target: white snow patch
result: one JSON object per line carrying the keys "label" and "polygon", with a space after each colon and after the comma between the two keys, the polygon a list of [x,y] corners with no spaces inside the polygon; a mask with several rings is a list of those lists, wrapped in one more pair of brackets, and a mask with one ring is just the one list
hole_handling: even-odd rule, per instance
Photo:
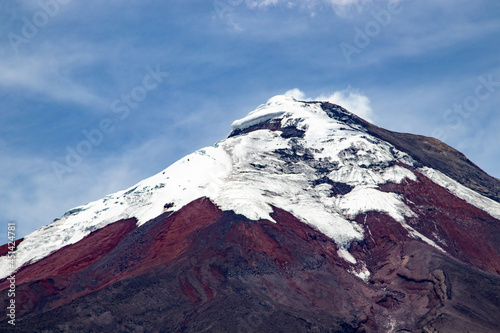
{"label": "white snow patch", "polygon": [[342,258],[348,262],[352,264],[356,264],[357,262],[355,258],[344,248],[341,247],[337,252],[338,256]]}
{"label": "white snow patch", "polygon": [[343,213],[351,218],[353,218],[358,215],[370,211],[379,211],[387,214],[397,221],[401,223],[405,221],[405,217],[410,217],[416,214],[407,206],[403,202],[401,197],[397,194],[380,191],[374,188],[362,186],[358,186],[344,196],[337,199],[337,205]]}
{"label": "white snow patch", "polygon": [[[328,208],[322,199],[327,197],[327,191],[313,188],[310,183],[314,178],[311,168],[306,165],[297,165],[297,173],[282,173],[283,162],[273,149],[287,148],[290,140],[281,138],[276,132],[267,131],[262,133],[253,132],[246,135],[225,140],[218,145],[231,156],[234,172],[225,181],[218,196],[210,197],[222,210],[232,210],[253,220],[262,219],[273,220],[270,216],[272,209],[271,205],[286,210],[304,222],[314,226],[320,231],[333,239],[339,244],[349,243],[353,239],[362,239],[362,233],[358,226],[344,219],[334,208],[332,202]],[[253,161],[262,161],[266,166],[259,169],[253,165]]]}
{"label": "white snow patch", "polygon": [[348,271],[364,281],[364,282],[368,282],[369,278],[371,274],[369,270],[368,270],[365,262],[361,261],[360,261],[357,266],[359,267],[351,267]]}

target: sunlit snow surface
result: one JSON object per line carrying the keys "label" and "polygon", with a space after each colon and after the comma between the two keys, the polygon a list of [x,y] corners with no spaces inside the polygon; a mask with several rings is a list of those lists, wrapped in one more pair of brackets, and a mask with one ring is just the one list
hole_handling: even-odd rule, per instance
{"label": "sunlit snow surface", "polygon": [[[225,139],[214,146],[201,149],[183,158],[155,176],[149,178],[126,190],[109,195],[100,200],[75,208],[49,225],[38,229],[26,237],[17,250],[17,267],[40,259],[64,246],[77,242],[94,230],[121,219],[135,217],[141,225],[163,213],[166,203],[169,211],[176,211],[193,200],[203,197],[208,197],[223,210],[231,210],[253,220],[266,219],[274,222],[270,215],[274,206],[289,212],[333,239],[340,246],[339,255],[352,264],[356,264],[356,260],[347,250],[351,241],[363,239],[364,227],[351,220],[358,214],[370,211],[378,211],[387,214],[403,225],[413,237],[419,238],[438,248],[435,243],[421,235],[405,223],[405,218],[414,214],[398,194],[382,192],[377,189],[378,185],[388,182],[401,183],[405,178],[416,179],[413,173],[401,165],[413,165],[413,159],[387,143],[367,134],[363,128],[350,126],[329,117],[321,108],[321,104],[298,102],[291,97],[276,96],[244,118],[233,123],[233,129],[243,129],[272,119],[281,120],[282,127],[293,126],[306,132],[303,138],[283,138],[280,131],[259,130]],[[316,182],[327,176],[331,181],[345,183],[353,188],[348,194],[331,196],[331,184]],[[8,276],[11,272],[7,258],[0,257],[0,277]],[[485,198],[470,190],[473,195],[468,192],[469,202],[481,208]],[[369,276],[369,270],[352,271],[365,281]],[[499,204],[494,212],[500,215]],[[432,176],[433,181],[443,176]],[[428,176],[432,171],[425,171]]]}

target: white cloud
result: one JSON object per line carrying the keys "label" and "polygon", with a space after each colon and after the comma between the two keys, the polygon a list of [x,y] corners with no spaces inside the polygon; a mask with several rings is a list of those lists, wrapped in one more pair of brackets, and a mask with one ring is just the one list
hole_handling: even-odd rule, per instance
{"label": "white cloud", "polygon": [[[215,5],[215,13],[214,18],[218,18],[228,26],[232,32],[241,32],[247,30],[238,24],[238,18],[236,14],[236,9],[244,7],[251,10],[257,10],[264,11],[272,7],[277,7],[303,11],[309,13],[310,17],[314,17],[318,11],[326,10],[333,10],[338,17],[343,18],[350,18],[358,14],[369,10],[373,0],[238,0],[234,1],[216,1],[219,5]],[[404,1],[402,0],[384,0],[390,3]]]}
{"label": "white cloud", "polygon": [[338,16],[345,16],[355,7],[359,13],[360,12],[363,11],[363,6],[367,3],[371,1],[369,0],[329,0],[325,1],[328,2],[333,8],[335,12]]}
{"label": "white cloud", "polygon": [[306,100],[306,98],[305,93],[300,90],[301,89],[295,88],[290,90],[289,90],[284,93],[285,96],[291,96],[295,98],[297,100]]}
{"label": "white cloud", "polygon": [[372,122],[373,112],[370,105],[370,99],[356,90],[349,87],[346,89],[341,91],[337,91],[328,96],[326,95],[321,95],[314,99],[328,101],[332,103],[337,104],[343,107],[349,111],[370,122]]}
{"label": "white cloud", "polygon": [[306,97],[306,94],[298,88],[291,89],[285,92],[284,95],[293,97],[297,100],[306,100],[325,101],[342,106],[349,111],[370,122],[373,122],[373,111],[372,111],[369,98],[358,91],[350,87],[340,91],[336,91],[329,95],[325,95],[323,94],[314,98]]}
{"label": "white cloud", "polygon": [[[253,9],[259,9],[268,7],[273,6],[284,5],[289,8],[299,7],[306,8],[311,10],[316,6],[322,6],[324,5],[332,7],[336,14],[340,16],[345,16],[349,14],[354,9],[358,12],[362,12],[365,6],[373,0],[308,0],[304,1],[282,0],[246,0],[246,4],[248,8]],[[400,0],[388,0],[391,2]]]}
{"label": "white cloud", "polygon": [[269,6],[275,6],[281,1],[279,0],[247,0],[246,2],[248,7],[253,9],[254,8],[261,8]]}

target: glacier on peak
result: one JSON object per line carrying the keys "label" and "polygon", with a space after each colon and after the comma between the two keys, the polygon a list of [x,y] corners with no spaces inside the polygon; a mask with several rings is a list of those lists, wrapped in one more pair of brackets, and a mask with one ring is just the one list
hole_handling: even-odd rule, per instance
{"label": "glacier on peak", "polygon": [[[76,243],[91,232],[121,219],[136,217],[138,226],[160,215],[167,205],[169,210],[176,211],[192,201],[202,197],[207,197],[222,210],[231,210],[253,220],[266,219],[272,221],[273,206],[286,210],[304,222],[313,226],[336,242],[340,248],[347,249],[352,240],[362,240],[364,232],[363,227],[350,219],[357,211],[365,211],[367,207],[352,203],[352,194],[345,200],[333,198],[328,184],[317,185],[317,180],[326,177],[347,183],[351,186],[369,186],[373,195],[387,196],[375,188],[377,184],[389,181],[398,182],[413,175],[409,170],[393,163],[396,159],[403,164],[412,159],[403,153],[395,151],[391,145],[354,129],[331,117],[321,108],[321,103],[301,102],[286,96],[276,96],[244,118],[233,123],[233,128],[243,128],[273,119],[279,120],[283,126],[293,125],[307,130],[303,138],[286,138],[271,130],[255,131],[227,138],[214,146],[201,149],[181,159],[163,171],[127,189],[77,208],[49,225],[38,229],[23,240],[18,247],[17,261],[20,265],[38,260],[66,245]],[[391,197],[391,205],[373,204],[368,207],[396,217],[409,215],[409,208],[396,197]],[[10,273],[6,258],[1,257],[0,268],[2,272]]]}
{"label": "glacier on peak", "polygon": [[[17,259],[18,266],[36,261],[67,245],[76,243],[91,232],[121,219],[136,218],[139,226],[158,216],[166,210],[176,211],[198,198],[207,197],[222,210],[231,210],[252,220],[266,219],[274,222],[271,216],[274,207],[288,211],[300,220],[314,227],[335,241],[340,249],[339,254],[350,263],[357,263],[347,250],[352,240],[361,240],[364,236],[364,226],[352,220],[356,215],[372,210],[387,214],[403,225],[410,235],[438,247],[432,242],[404,223],[405,218],[414,214],[399,195],[378,191],[377,186],[388,182],[400,183],[406,179],[415,180],[413,159],[387,142],[370,135],[356,124],[348,123],[342,120],[354,116],[339,107],[340,113],[336,118],[323,109],[322,102],[300,102],[289,96],[280,95],[274,97],[232,125],[233,130],[244,130],[256,125],[272,121],[279,123],[281,127],[276,130],[262,128],[226,138],[214,146],[201,149],[179,160],[161,172],[127,189],[79,207],[47,226],[42,227],[26,237],[18,246]],[[280,128],[292,126],[305,131],[301,137],[280,135]],[[8,257],[0,257],[0,278],[9,275],[13,270],[9,268]],[[345,184],[346,192],[334,193],[332,183]],[[364,279],[369,272],[363,272]]]}
{"label": "glacier on peak", "polygon": [[268,100],[267,104],[262,104],[243,118],[238,120],[234,121],[231,126],[235,130],[242,130],[252,126],[281,116],[287,112],[295,111],[298,102],[294,97],[283,95],[278,95]]}

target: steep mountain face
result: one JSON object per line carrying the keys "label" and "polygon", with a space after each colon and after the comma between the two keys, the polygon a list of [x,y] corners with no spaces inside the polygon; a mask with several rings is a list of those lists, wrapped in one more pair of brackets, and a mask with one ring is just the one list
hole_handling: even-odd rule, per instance
{"label": "steep mountain face", "polygon": [[[0,249],[0,291],[9,289],[8,275],[16,274],[16,329],[22,332],[88,332],[93,331],[186,332],[494,332],[500,325],[500,182],[479,169],[463,155],[435,139],[383,130],[335,105],[323,102],[301,102],[285,96],[277,96],[235,123],[227,139],[187,156],[163,171],[126,190],[76,208],[24,238],[17,246],[17,272],[10,269],[5,246]],[[10,300],[5,292],[1,296],[5,308]],[[8,318],[0,322],[6,328]]]}

